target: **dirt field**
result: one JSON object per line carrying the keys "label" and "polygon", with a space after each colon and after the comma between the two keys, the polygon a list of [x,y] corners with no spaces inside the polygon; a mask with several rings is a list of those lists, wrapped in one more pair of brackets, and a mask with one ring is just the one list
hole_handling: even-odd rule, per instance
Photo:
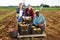
{"label": "dirt field", "polygon": [[[45,16],[47,23],[47,25],[45,30],[47,35],[47,39],[44,40],[60,40],[60,10],[42,10],[44,11],[39,11]],[[0,27],[4,26],[2,27],[4,28],[0,28],[0,39],[3,38],[3,39],[3,40],[7,40],[8,38],[8,40],[11,40],[8,36],[6,32],[7,32],[8,25],[11,25],[9,24],[14,23],[16,26],[16,19],[15,14],[13,14],[7,17],[1,21],[0,22]],[[7,38],[7,39],[4,39],[5,38]],[[38,40],[40,39],[35,39]],[[2,35],[2,36],[1,37],[1,35]],[[6,36],[3,36],[4,35]]]}
{"label": "dirt field", "polygon": [[46,31],[47,35],[48,33],[48,40],[60,40],[60,10],[47,10],[45,11],[41,11],[41,14],[42,12],[45,17],[47,22]]}

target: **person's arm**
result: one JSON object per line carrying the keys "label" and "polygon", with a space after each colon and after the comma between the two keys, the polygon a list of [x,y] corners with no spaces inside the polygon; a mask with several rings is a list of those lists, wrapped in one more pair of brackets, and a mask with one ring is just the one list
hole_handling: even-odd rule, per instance
{"label": "person's arm", "polygon": [[46,27],[46,21],[44,16],[42,14],[43,21]]}
{"label": "person's arm", "polygon": [[19,14],[19,8],[17,8],[16,11],[17,14],[16,15],[17,18]]}
{"label": "person's arm", "polygon": [[16,13],[19,14],[19,8],[16,8]]}
{"label": "person's arm", "polygon": [[43,15],[41,14],[37,23],[38,23],[37,26],[42,26],[42,25],[46,26],[46,21]]}
{"label": "person's arm", "polygon": [[25,12],[25,16],[27,16],[28,7],[27,9],[26,7]]}
{"label": "person's arm", "polygon": [[37,25],[36,22],[35,16],[33,19],[33,24],[36,25]]}
{"label": "person's arm", "polygon": [[23,12],[22,16],[25,16],[25,12],[24,11],[26,10],[23,10]]}
{"label": "person's arm", "polygon": [[35,10],[31,9],[31,18],[35,17],[34,16],[34,11]]}

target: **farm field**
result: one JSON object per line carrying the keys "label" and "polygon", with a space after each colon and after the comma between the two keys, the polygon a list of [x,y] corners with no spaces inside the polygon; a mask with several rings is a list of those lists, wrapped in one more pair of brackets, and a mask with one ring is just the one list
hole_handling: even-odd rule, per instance
{"label": "farm field", "polygon": [[48,35],[48,40],[60,40],[60,10],[47,10],[43,11],[39,11],[45,16],[47,23],[46,30],[45,30]]}
{"label": "farm field", "polygon": [[[44,11],[39,11],[45,16],[47,23],[47,27],[46,25],[45,31],[47,35],[47,39],[44,40],[60,40],[60,10],[42,10]],[[1,19],[0,22],[0,39],[7,40],[11,40],[11,37],[10,39],[8,32],[7,34],[8,27],[10,24],[14,24],[17,28],[16,16],[14,15],[16,15],[16,11],[14,10],[0,10],[0,15],[2,15],[4,16],[0,16],[0,18]],[[38,38],[34,40],[40,40]],[[1,17],[3,17],[2,19]],[[7,15],[9,16],[6,16]]]}

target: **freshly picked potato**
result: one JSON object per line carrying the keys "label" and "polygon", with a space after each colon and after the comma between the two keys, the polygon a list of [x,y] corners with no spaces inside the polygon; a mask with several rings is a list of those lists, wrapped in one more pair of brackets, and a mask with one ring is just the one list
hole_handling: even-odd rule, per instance
{"label": "freshly picked potato", "polygon": [[23,32],[24,32],[24,30],[20,30]]}
{"label": "freshly picked potato", "polygon": [[35,27],[36,26],[32,26],[33,30]]}
{"label": "freshly picked potato", "polygon": [[23,24],[25,23],[24,21]]}
{"label": "freshly picked potato", "polygon": [[41,28],[36,29],[39,30],[41,30]]}
{"label": "freshly picked potato", "polygon": [[27,31],[29,30],[20,30],[23,32]]}
{"label": "freshly picked potato", "polygon": [[29,16],[23,16],[22,18],[25,20],[31,20],[31,17]]}
{"label": "freshly picked potato", "polygon": [[5,37],[1,40],[11,40],[11,38],[7,37]]}
{"label": "freshly picked potato", "polygon": [[26,31],[28,31],[27,29]]}
{"label": "freshly picked potato", "polygon": [[38,29],[34,28],[33,31],[34,29],[34,31]]}
{"label": "freshly picked potato", "polygon": [[22,24],[22,22],[19,22],[19,24]]}

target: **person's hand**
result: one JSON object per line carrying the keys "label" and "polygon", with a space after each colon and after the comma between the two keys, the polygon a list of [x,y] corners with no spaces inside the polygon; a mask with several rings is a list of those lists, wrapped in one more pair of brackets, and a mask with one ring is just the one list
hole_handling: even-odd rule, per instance
{"label": "person's hand", "polygon": [[26,18],[22,18],[25,20],[26,20]]}
{"label": "person's hand", "polygon": [[16,14],[16,16],[17,18],[19,14]]}
{"label": "person's hand", "polygon": [[38,26],[39,26],[39,24],[35,25]]}
{"label": "person's hand", "polygon": [[45,26],[45,24],[38,24],[35,26]]}
{"label": "person's hand", "polygon": [[32,16],[31,15],[29,19],[31,20]]}

